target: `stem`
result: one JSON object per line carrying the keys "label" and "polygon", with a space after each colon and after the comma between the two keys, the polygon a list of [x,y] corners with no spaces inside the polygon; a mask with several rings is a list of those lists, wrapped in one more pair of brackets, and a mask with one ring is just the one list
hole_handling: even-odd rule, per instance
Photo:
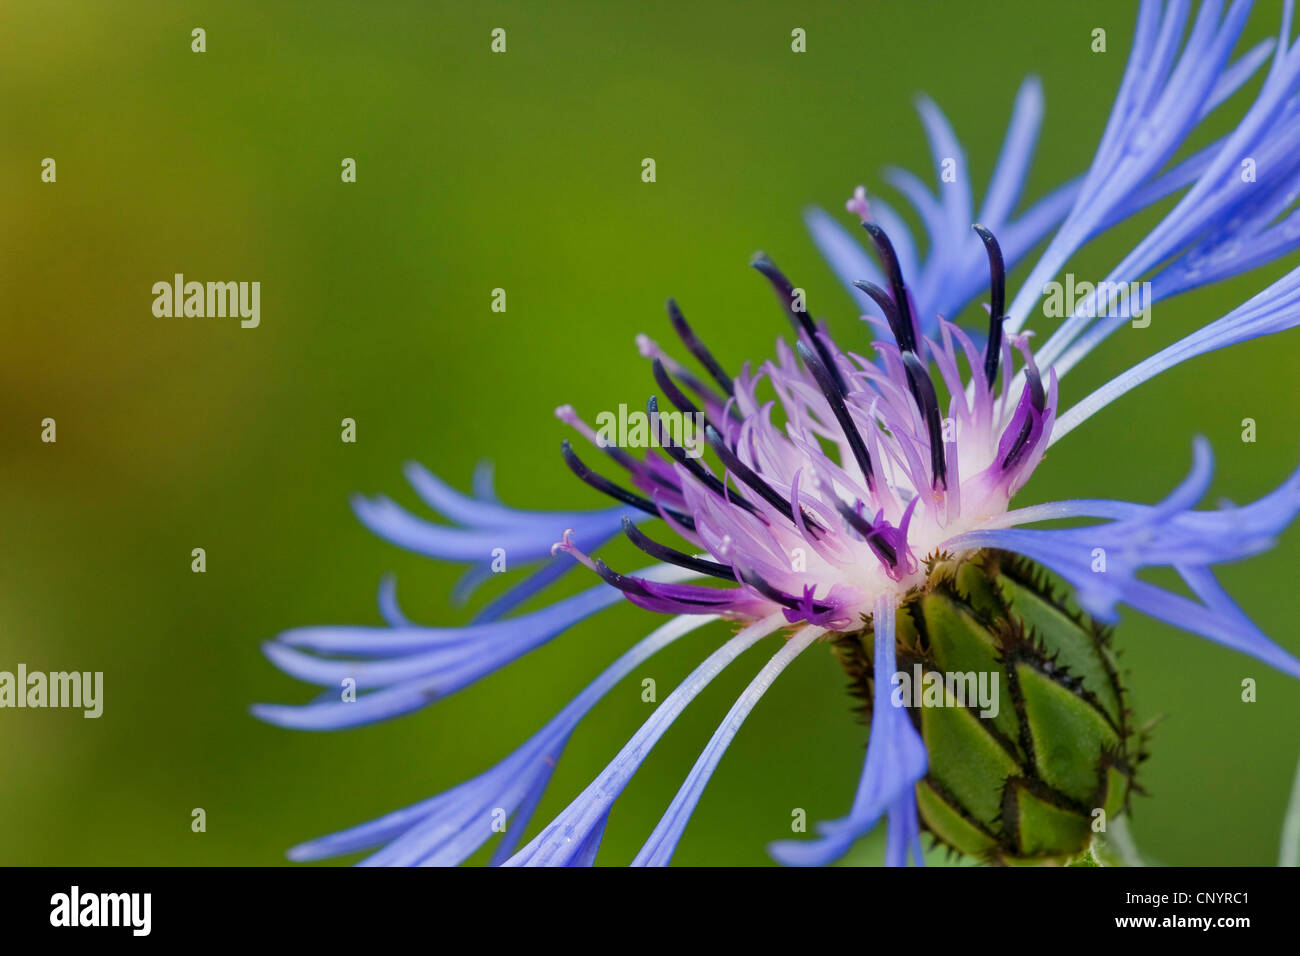
{"label": "stem", "polygon": [[1278,865],[1284,867],[1300,867],[1300,765],[1298,765],[1288,806],[1284,818]]}

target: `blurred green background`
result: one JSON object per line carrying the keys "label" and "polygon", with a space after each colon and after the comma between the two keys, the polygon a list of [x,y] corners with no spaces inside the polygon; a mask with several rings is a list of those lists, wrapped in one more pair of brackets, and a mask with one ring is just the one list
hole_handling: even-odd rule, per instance
{"label": "blurred green background", "polygon": [[[0,7],[2,239],[0,668],[104,670],[105,712],[97,721],[71,711],[0,711],[0,864],[279,864],[287,846],[424,798],[486,768],[509,752],[654,622],[631,606],[600,615],[503,672],[411,717],[351,731],[316,735],[263,726],[247,714],[252,701],[305,702],[315,691],[278,674],[258,646],[284,628],[313,623],[376,624],[375,586],[391,570],[409,615],[432,624],[464,620],[446,596],[460,572],[403,552],[369,535],[350,514],[349,494],[382,492],[419,509],[399,470],[412,458],[465,488],[476,460],[493,458],[503,499],[526,507],[604,507],[561,463],[555,405],[570,401],[583,413],[642,403],[654,386],[633,335],[671,339],[662,304],[672,294],[727,368],[768,357],[786,322],[747,258],[761,247],[785,267],[844,341],[866,336],[800,222],[808,203],[839,212],[855,184],[885,193],[879,170],[895,163],[934,179],[912,96],[928,91],[953,120],[982,193],[1022,76],[1043,77],[1048,110],[1027,199],[1085,168],[1122,74],[1135,12],[1131,3],[666,4],[8,3]],[[1248,659],[1128,612],[1118,633],[1140,718],[1162,714],[1131,825],[1142,850],[1176,864],[1272,864],[1300,741],[1300,685]],[[1186,475],[1194,434],[1208,435],[1218,456],[1214,496],[1245,502],[1276,486],[1297,464],[1295,333],[1196,360],[1120,401],[1054,449],[1019,502],[1098,496],[1153,501]],[[829,652],[816,648],[799,659],[753,714],[721,765],[675,857],[678,864],[760,864],[799,806],[815,821],[846,812],[866,743]],[[722,675],[673,727],[616,806],[601,861],[630,861],[726,708],[772,650],[766,642]],[[647,716],[639,676],[655,677],[662,697],[727,631],[716,626],[679,642],[607,698],[573,738],[533,827],[563,808]],[[1279,268],[1158,306],[1149,330],[1123,330],[1064,384],[1063,408],[1130,363],[1246,299]],[[1291,529],[1269,555],[1223,569],[1221,579],[1264,630],[1298,653],[1300,529]],[[153,317],[151,285],[174,275],[262,282],[262,323]],[[1155,212],[1128,223],[1078,257],[1072,270],[1089,279],[1110,266],[1155,219]],[[1281,5],[1260,4],[1247,31],[1253,41],[1275,32]],[[1229,130],[1244,108],[1239,96],[1207,128]],[[489,53],[492,28],[507,29],[508,53]],[[44,417],[58,420],[57,445],[39,441]],[[1090,52],[1092,28],[1108,30],[1108,53]],[[1258,680],[1258,703],[1240,702],[1242,678]],[[340,442],[342,418],[357,419],[358,443]],[[342,158],[357,159],[358,182],[340,183]],[[57,159],[57,184],[40,182],[42,158]],[[207,549],[208,573],[190,572],[193,547]],[[1240,441],[1242,418],[1257,419],[1258,443]],[[790,52],[792,28],[807,30],[807,54]],[[207,30],[207,53],[190,52],[192,28]],[[641,158],[657,160],[657,183],[641,182]],[[495,287],[507,289],[508,312],[489,311]],[[207,810],[207,832],[190,832],[194,807]]]}

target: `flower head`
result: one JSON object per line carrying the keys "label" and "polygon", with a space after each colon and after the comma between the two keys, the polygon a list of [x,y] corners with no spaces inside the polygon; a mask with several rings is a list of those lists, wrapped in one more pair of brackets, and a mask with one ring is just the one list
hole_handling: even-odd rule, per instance
{"label": "flower head", "polygon": [[[596,488],[669,522],[705,559],[656,543],[625,519],[624,529],[633,542],[656,558],[728,583],[729,588],[650,582],[618,573],[583,553],[568,536],[557,548],[580,559],[639,606],[665,613],[711,612],[750,621],[779,611],[788,624],[803,621],[838,631],[857,629],[883,595],[896,604],[925,583],[925,556],[938,554],[955,534],[983,527],[1006,512],[1011,498],[1033,472],[1046,447],[1056,407],[1055,377],[1043,384],[1025,335],[1002,336],[1005,274],[1000,250],[991,232],[976,226],[988,249],[992,276],[990,330],[982,355],[965,332],[941,319],[938,340],[920,334],[893,246],[880,226],[865,222],[888,274],[891,291],[862,282],[886,320],[875,322],[884,339],[874,342],[875,360],[844,351],[803,312],[792,284],[767,258],[757,258],[754,266],[772,282],[798,336],[794,350],[779,341],[777,361],[765,363],[756,375],[718,376],[724,395],[688,375],[680,388],[660,357],[652,359],[655,382],[681,414],[700,414],[687,389],[705,409],[707,439],[720,465],[715,472],[661,435],[659,443],[670,460],[617,458],[642,494],[628,492],[595,473],[566,444],[565,457],[576,475]],[[719,368],[673,303],[669,311],[683,340],[710,367]],[[1010,373],[994,388],[1000,366],[1010,369],[1018,352],[1027,383],[1013,402]],[[652,421],[662,423],[656,398],[650,398]],[[941,411],[938,388],[946,389],[950,403]],[[963,358],[971,371],[965,379],[959,369]],[[765,383],[776,398],[759,397]]]}

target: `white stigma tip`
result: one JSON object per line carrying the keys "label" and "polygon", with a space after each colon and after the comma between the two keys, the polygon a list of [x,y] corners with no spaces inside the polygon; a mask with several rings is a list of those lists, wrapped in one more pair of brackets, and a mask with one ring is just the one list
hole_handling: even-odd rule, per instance
{"label": "white stigma tip", "polygon": [[859,185],[855,189],[852,197],[845,204],[846,211],[857,214],[863,223],[870,221],[871,217],[870,205],[866,197],[865,187]]}

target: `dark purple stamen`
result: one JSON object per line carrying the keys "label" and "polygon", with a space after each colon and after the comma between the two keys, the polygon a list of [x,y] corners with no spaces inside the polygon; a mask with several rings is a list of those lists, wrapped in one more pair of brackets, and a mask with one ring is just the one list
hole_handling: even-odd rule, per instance
{"label": "dark purple stamen", "polygon": [[[656,594],[646,587],[647,582],[613,571],[601,558],[594,558],[593,564],[598,575],[607,583],[623,592],[650,600],[659,600],[663,595]],[[670,599],[678,604],[691,605],[708,608],[729,604],[734,598],[734,592],[739,589],[716,589],[717,598],[706,600],[674,596]],[[701,587],[694,589],[701,594],[715,590]]]}
{"label": "dark purple stamen", "polygon": [[[568,439],[562,441],[562,453],[566,463],[578,478],[597,490],[617,500],[634,507],[656,517],[662,517],[660,508],[647,498],[625,489],[611,481],[595,473],[581,461],[573,450]],[[666,507],[662,512],[670,515],[672,519],[690,530],[694,529],[693,517]]]}
{"label": "dark purple stamen", "polygon": [[702,342],[698,338],[683,316],[675,300],[669,299],[667,305],[670,320],[677,334],[690,352],[710,374],[727,396],[734,397],[734,387],[733,380],[725,371]]}
{"label": "dark purple stamen", "polygon": [[1027,442],[1032,430],[1032,419],[1027,417],[1021,427],[1016,439],[1011,448],[1003,460],[1001,467],[1005,471],[1011,468],[1022,456],[1027,446]]}
{"label": "dark purple stamen", "polygon": [[897,307],[887,291],[877,285],[868,281],[856,280],[853,285],[870,296],[881,310],[888,323],[897,343],[902,347],[902,343],[907,340]]}
{"label": "dark purple stamen", "polygon": [[[770,486],[766,481],[747,465],[728,447],[720,434],[710,425],[706,425],[705,433],[709,443],[723,463],[724,467],[776,509],[793,524],[798,527],[791,503]],[[817,532],[824,530],[814,519],[801,509],[801,514],[810,531]]]}
{"label": "dark purple stamen", "polygon": [[917,352],[917,343],[908,295],[896,253],[885,232],[873,222],[864,222],[863,226],[870,236],[876,248],[881,265],[890,283],[892,297],[898,313],[897,327],[892,323],[900,350]]}
{"label": "dark purple stamen", "polygon": [[678,484],[666,477],[657,470],[640,461],[615,444],[602,445],[597,442],[596,447],[607,454],[617,463],[634,476],[641,479],[650,481],[661,488],[676,495],[680,495],[681,490]]}
{"label": "dark purple stamen", "polygon": [[[1036,367],[1031,363],[1027,363],[1024,370],[1030,403],[1036,412],[1041,415],[1045,409],[1045,394],[1041,378]],[[1002,462],[1002,470],[1007,470],[1021,458],[1027,449],[1027,445],[1034,423],[1032,416],[1027,415],[1012,446]]]}
{"label": "dark purple stamen", "polygon": [[795,304],[795,295],[793,285],[771,260],[761,253],[752,258],[751,265],[767,278],[772,285],[795,326],[796,331],[802,330],[829,371],[839,390],[843,393],[847,393],[847,387],[826,346],[817,333],[816,326],[806,309],[796,309]]}
{"label": "dark purple stamen", "polygon": [[856,462],[863,473],[869,489],[874,489],[874,476],[871,460],[860,432],[851,417],[844,399],[844,395],[831,378],[825,365],[801,342],[795,345],[806,366],[811,370],[846,438]]}
{"label": "dark purple stamen", "polygon": [[[684,467],[710,490],[725,500],[744,509],[767,523],[767,521],[754,505],[737,491],[729,491],[719,479],[703,467],[698,461],[687,456],[683,448],[664,440],[661,424],[655,431],[659,432],[654,437],[662,449],[676,462]],[[656,398],[652,396],[647,401],[647,412],[657,423],[658,407]]]}
{"label": "dark purple stamen", "polygon": [[724,579],[734,581],[735,576],[731,569],[719,563],[695,557],[654,541],[639,530],[629,518],[623,517],[622,528],[625,534],[638,548],[656,559],[705,574]]}
{"label": "dark purple stamen", "polygon": [[640,462],[633,456],[615,444],[602,445],[596,445],[613,460],[633,474],[640,474],[643,470]]}
{"label": "dark purple stamen", "polygon": [[615,443],[604,444],[598,440],[592,443],[619,465],[635,476],[652,481],[663,488],[676,494],[680,493],[681,489],[653,469],[648,467]]}
{"label": "dark purple stamen", "polygon": [[1041,414],[1045,409],[1046,399],[1044,387],[1038,370],[1034,364],[1030,362],[1025,365],[1024,370],[1029,391],[1031,403],[1035,410]]}
{"label": "dark purple stamen", "polygon": [[654,378],[670,402],[683,413],[694,415],[699,414],[699,409],[683,393],[669,375],[661,360],[655,358],[652,363],[652,370]]}
{"label": "dark purple stamen", "polygon": [[974,224],[972,228],[976,231],[985,246],[989,262],[990,278],[990,324],[984,362],[984,369],[989,388],[992,390],[997,373],[1002,342],[1005,302],[1005,266],[1000,246],[992,233],[980,224]]}
{"label": "dark purple stamen", "polygon": [[647,467],[640,461],[616,444],[602,444],[598,441],[594,445],[607,455],[614,461],[633,475],[652,481],[665,489],[674,493],[680,493],[680,489],[656,471]]}
{"label": "dark purple stamen", "polygon": [[[744,420],[729,396],[719,395],[715,390],[695,376],[687,369],[677,366],[674,373],[687,389],[699,396],[706,404],[719,410],[724,410],[735,420]],[[663,362],[660,358],[655,360]],[[684,396],[684,392],[678,392]]]}
{"label": "dark purple stamen", "polygon": [[[772,586],[753,570],[739,569],[740,577],[747,584],[771,600],[793,610],[799,610],[803,605],[798,599]],[[812,607],[815,612],[821,614],[832,610],[833,605],[823,604],[813,602]]]}
{"label": "dark purple stamen", "polygon": [[612,570],[601,558],[594,558],[593,563],[597,572],[601,578],[611,585],[626,593],[630,593],[645,597],[653,597],[641,582],[636,579]]}
{"label": "dark purple stamen", "polygon": [[862,536],[879,559],[890,568],[897,569],[899,561],[896,549],[886,541],[873,524],[836,495],[834,501],[836,508],[849,525]]}
{"label": "dark purple stamen", "polygon": [[935,389],[926,368],[914,353],[904,352],[902,356],[911,391],[922,414],[928,432],[934,488],[946,488],[946,462],[939,406]]}

